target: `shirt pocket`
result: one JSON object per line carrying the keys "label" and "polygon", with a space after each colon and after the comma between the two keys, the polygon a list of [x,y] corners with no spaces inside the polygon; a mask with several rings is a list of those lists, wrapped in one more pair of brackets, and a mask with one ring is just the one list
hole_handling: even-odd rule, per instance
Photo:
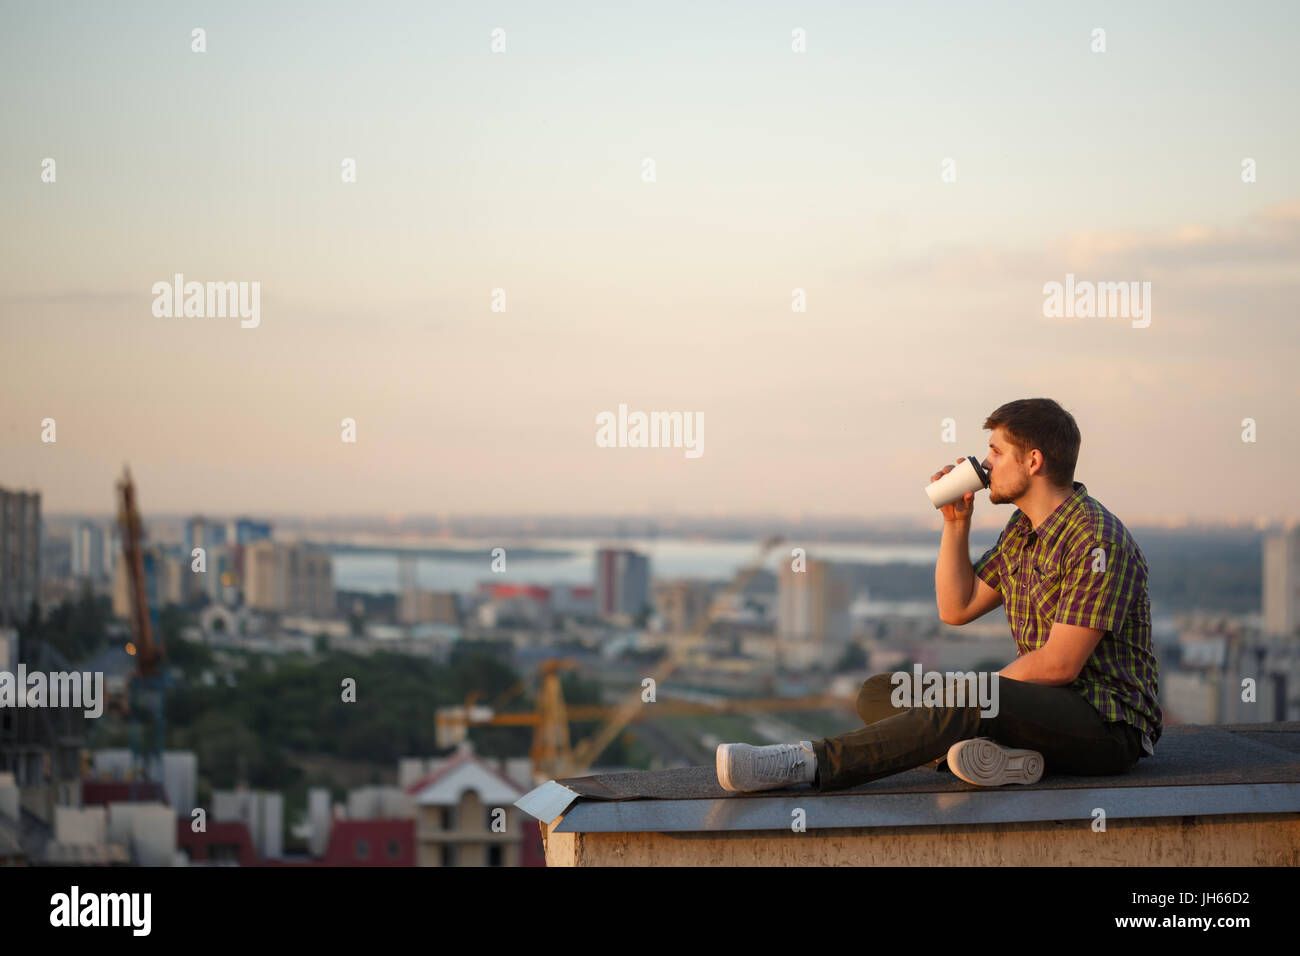
{"label": "shirt pocket", "polygon": [[1047,564],[1031,563],[1026,570],[1028,575],[1028,595],[1032,608],[1042,625],[1049,628],[1055,620],[1062,583],[1062,574],[1059,568]]}

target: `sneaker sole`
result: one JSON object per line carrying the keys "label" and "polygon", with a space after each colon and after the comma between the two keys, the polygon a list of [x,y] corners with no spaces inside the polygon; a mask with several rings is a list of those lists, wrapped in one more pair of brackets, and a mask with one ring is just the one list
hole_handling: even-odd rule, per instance
{"label": "sneaker sole", "polygon": [[732,792],[740,792],[738,788],[732,785],[729,772],[729,755],[732,744],[719,744],[716,751],[715,760],[715,767],[719,785],[725,790]]}
{"label": "sneaker sole", "polygon": [[1013,784],[1031,784],[1040,781],[1044,771],[1044,760],[1038,751],[1005,747],[988,738],[975,738],[958,742],[950,747],[947,756],[947,766],[959,778],[973,785],[991,787]]}

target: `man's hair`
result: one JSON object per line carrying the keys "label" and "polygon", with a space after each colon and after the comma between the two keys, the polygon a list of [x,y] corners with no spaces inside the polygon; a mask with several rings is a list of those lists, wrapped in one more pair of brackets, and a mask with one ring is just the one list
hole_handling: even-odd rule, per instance
{"label": "man's hair", "polygon": [[1081,435],[1074,418],[1054,400],[1043,398],[1034,398],[1013,401],[1002,405],[986,419],[982,428],[991,430],[1001,427],[1008,442],[1017,448],[1017,458],[1022,462],[1032,449],[1038,449],[1044,458],[1042,474],[1057,487],[1072,487],[1081,439]]}

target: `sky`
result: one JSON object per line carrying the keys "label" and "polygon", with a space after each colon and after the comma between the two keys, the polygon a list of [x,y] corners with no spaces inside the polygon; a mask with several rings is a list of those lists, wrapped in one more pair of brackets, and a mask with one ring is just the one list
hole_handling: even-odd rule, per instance
{"label": "sky", "polygon": [[[1292,3],[933,4],[767,3],[629,5],[493,3],[4,3],[0,23],[0,487],[41,490],[46,512],[111,511],[114,479],[129,461],[146,513],[832,515],[939,520],[922,488],[946,462],[987,452],[986,416],[1014,398],[1053,397],[1075,416],[1084,437],[1075,478],[1123,521],[1283,520],[1296,516],[1300,393],[1300,136],[1294,116],[1300,83],[1300,7]],[[259,324],[244,329],[238,316],[155,316],[153,286],[180,273],[186,281],[259,283]],[[598,446],[597,416],[620,407],[703,416],[703,450]],[[1111,315],[1059,318],[1044,314],[1045,284],[1075,281],[1150,283],[1148,326]],[[976,525],[1002,525],[1012,510],[978,497]]]}

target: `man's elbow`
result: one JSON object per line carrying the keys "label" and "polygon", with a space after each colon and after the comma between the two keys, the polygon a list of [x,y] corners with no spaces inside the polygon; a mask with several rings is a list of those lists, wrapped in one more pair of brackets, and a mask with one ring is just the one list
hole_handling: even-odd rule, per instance
{"label": "man's elbow", "polygon": [[960,626],[967,622],[964,613],[955,614],[944,614],[941,610],[940,615],[941,622],[950,626]]}
{"label": "man's elbow", "polygon": [[1083,666],[1067,661],[1056,662],[1052,670],[1052,677],[1054,686],[1066,686],[1075,682]]}

